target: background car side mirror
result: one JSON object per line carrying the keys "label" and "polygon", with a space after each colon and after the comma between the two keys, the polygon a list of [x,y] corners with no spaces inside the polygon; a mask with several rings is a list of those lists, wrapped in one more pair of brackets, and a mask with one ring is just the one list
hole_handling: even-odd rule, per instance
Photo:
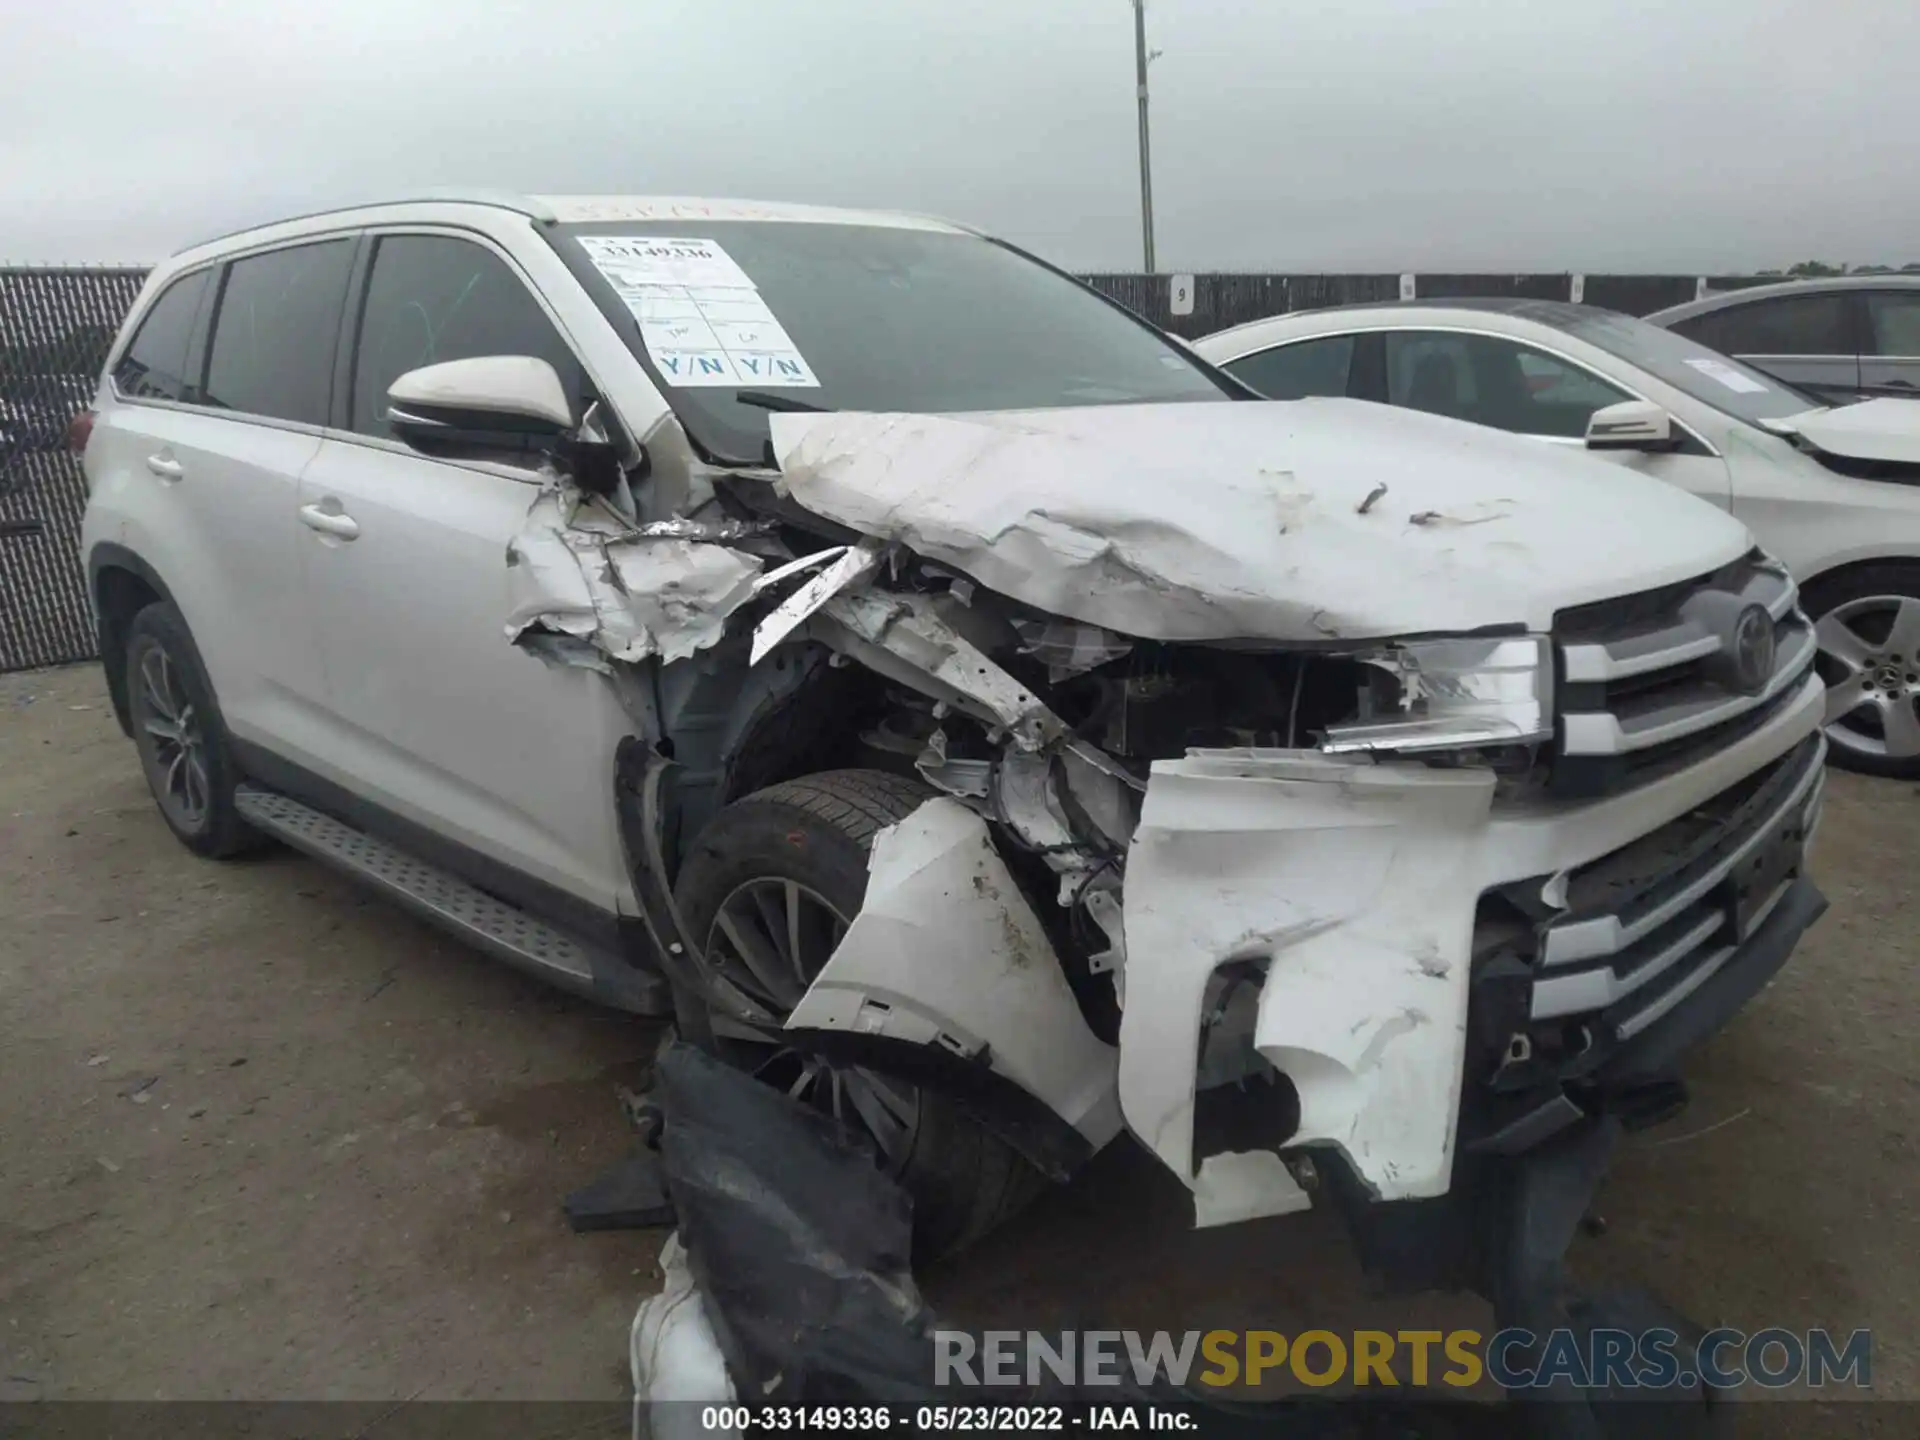
{"label": "background car side mirror", "polygon": [[1677,443],[1670,414],[1658,404],[1639,400],[1630,400],[1599,408],[1590,417],[1585,435],[1585,445],[1589,450],[1662,451],[1674,449]]}

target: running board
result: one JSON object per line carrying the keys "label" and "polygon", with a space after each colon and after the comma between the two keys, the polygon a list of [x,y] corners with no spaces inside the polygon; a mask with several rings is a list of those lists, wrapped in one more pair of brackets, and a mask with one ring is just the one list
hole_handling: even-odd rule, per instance
{"label": "running board", "polygon": [[623,957],[586,943],[411,853],[285,795],[253,785],[237,787],[234,806],[249,825],[385,894],[388,898],[467,943],[567,990],[641,1014],[658,1015],[672,1011],[665,983],[639,971]]}

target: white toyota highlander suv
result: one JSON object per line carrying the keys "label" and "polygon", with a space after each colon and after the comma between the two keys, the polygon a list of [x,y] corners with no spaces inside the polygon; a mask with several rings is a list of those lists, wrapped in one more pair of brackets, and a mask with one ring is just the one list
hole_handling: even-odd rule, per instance
{"label": "white toyota highlander suv", "polygon": [[1340,398],[1268,403],[1123,309],[1009,245],[936,220],[730,201],[462,198],[313,215],[196,246],[152,273],[77,432],[92,493],[83,538],[108,682],[168,826],[212,858],[273,837],[345,868],[503,957],[618,1006],[674,1014],[683,1033],[846,1118],[913,1195],[923,1248],[952,1249],[1128,1128],[1190,1187],[1204,1225],[1335,1204],[1371,1262],[1408,1284],[1468,1283],[1534,1320],[1615,1132],[1679,1107],[1678,1059],[1768,981],[1825,904],[1802,869],[1823,783],[1822,690],[1793,582],[1732,516],[1657,480],[1476,426]]}

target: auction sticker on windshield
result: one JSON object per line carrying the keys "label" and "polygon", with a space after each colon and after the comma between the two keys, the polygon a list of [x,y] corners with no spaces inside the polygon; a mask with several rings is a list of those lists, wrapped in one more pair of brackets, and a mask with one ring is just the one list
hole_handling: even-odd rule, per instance
{"label": "auction sticker on windshield", "polygon": [[638,322],[647,351],[666,383],[678,387],[818,387],[818,380],[745,271],[712,239],[652,236],[578,236],[578,241],[601,274],[609,281]]}

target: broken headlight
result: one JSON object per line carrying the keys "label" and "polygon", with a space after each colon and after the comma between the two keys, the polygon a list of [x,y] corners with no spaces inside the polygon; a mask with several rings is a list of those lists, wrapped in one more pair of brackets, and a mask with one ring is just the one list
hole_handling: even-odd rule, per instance
{"label": "broken headlight", "polygon": [[1385,752],[1412,753],[1529,745],[1551,737],[1553,667],[1547,637],[1533,636],[1439,639],[1393,643],[1353,656],[1365,669],[1358,718],[1326,728],[1320,748],[1327,753]]}

